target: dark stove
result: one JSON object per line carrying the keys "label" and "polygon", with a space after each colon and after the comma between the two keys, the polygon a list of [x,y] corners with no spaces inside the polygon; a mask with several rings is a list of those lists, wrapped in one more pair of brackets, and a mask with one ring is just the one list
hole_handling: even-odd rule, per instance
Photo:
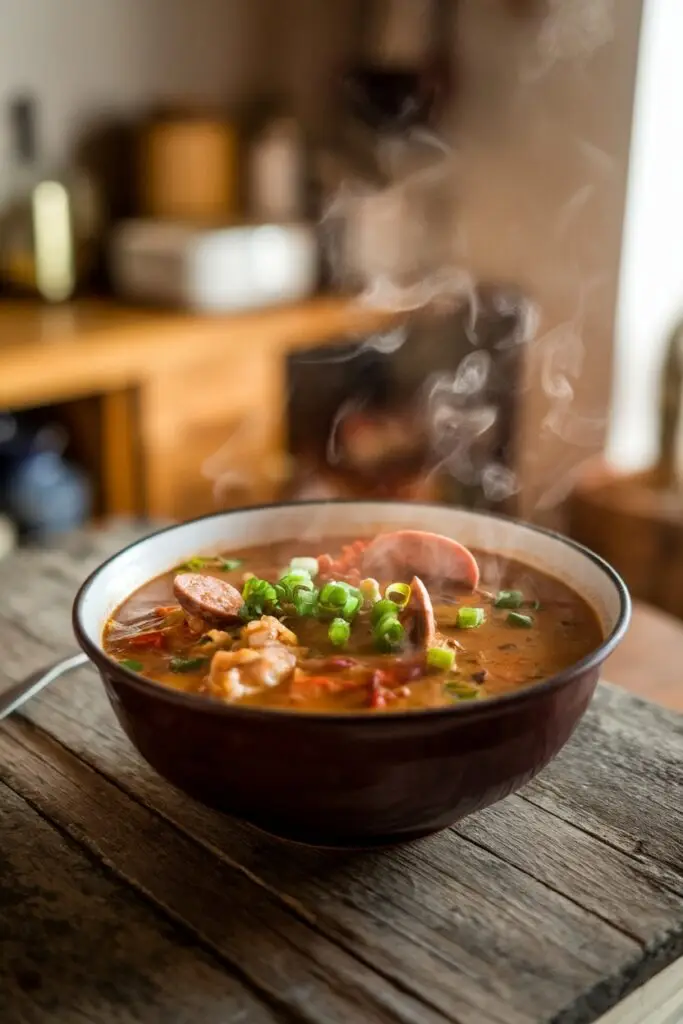
{"label": "dark stove", "polygon": [[481,286],[467,300],[454,307],[425,309],[403,316],[389,331],[365,337],[341,338],[336,342],[298,351],[288,359],[288,440],[293,466],[290,494],[302,497],[310,495],[413,498],[445,501],[514,514],[517,424],[525,346],[532,332],[531,302],[517,290],[509,287]]}

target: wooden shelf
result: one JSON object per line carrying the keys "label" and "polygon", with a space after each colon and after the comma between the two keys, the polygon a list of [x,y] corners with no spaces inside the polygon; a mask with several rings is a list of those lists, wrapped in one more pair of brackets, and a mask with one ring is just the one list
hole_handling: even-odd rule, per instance
{"label": "wooden shelf", "polygon": [[287,461],[284,442],[286,399],[285,356],[297,348],[328,343],[351,333],[365,334],[388,322],[388,316],[343,299],[321,298],[299,304],[228,316],[204,316],[122,307],[107,301],[87,300],[56,308],[20,302],[0,302],[0,408],[18,409],[59,404],[84,464],[98,485],[98,508],[105,514],[134,513],[181,519],[208,512],[216,507],[270,500],[279,494]]}
{"label": "wooden shelf", "polygon": [[295,305],[239,314],[206,316],[125,307],[103,300],[82,300],[60,307],[0,300],[0,408],[22,408],[61,401],[133,386],[152,378],[161,370],[169,372],[242,350],[272,351],[274,355],[315,343],[324,343],[348,332],[372,330],[387,317],[345,299],[319,298]]}

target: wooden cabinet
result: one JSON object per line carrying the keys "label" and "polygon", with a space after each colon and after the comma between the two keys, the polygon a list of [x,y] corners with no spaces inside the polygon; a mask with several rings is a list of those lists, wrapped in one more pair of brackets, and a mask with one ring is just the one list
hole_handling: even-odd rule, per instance
{"label": "wooden cabinet", "polygon": [[74,451],[97,482],[98,512],[105,514],[145,514],[161,518],[184,519],[227,507],[276,499],[287,477],[287,456],[284,440],[286,401],[285,369],[287,354],[294,349],[332,341],[348,333],[363,334],[387,322],[387,316],[343,299],[318,298],[292,306],[225,316],[205,316],[125,308],[103,301],[83,300],[54,309],[34,303],[0,302],[0,408],[18,409],[41,405],[61,405],[75,441]]}
{"label": "wooden cabinet", "polygon": [[143,470],[145,510],[151,515],[185,519],[222,508],[275,499],[282,485],[286,459],[282,438],[284,411],[283,361],[273,351],[251,351],[224,352],[191,368],[157,375],[140,389],[140,445]]}

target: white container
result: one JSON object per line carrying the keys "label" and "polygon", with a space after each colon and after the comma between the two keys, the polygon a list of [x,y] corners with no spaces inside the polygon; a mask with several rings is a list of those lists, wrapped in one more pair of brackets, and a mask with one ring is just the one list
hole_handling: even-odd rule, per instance
{"label": "white container", "polygon": [[113,233],[110,245],[110,268],[115,291],[122,298],[130,301],[163,304],[202,312],[227,312],[292,302],[309,296],[316,286],[318,258],[316,233],[313,228],[305,224],[266,224],[205,230],[177,224],[138,220],[122,222]]}

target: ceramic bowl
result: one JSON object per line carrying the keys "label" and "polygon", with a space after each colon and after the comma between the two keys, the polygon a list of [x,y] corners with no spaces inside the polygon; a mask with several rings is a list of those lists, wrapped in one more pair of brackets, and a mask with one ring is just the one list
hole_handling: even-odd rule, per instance
{"label": "ceramic bowl", "polygon": [[[201,802],[241,818],[279,837],[317,845],[362,847],[408,841],[439,830],[519,789],[552,759],[566,743],[591,700],[603,662],[623,636],[631,613],[626,587],[614,570],[597,556],[565,537],[516,521],[444,506],[355,501],[294,503],[228,511],[167,528],[126,548],[93,572],[76,597],[73,616],[76,638],[97,668],[122,727],[144,758],[168,781]],[[380,714],[310,714],[296,711],[242,707],[170,689],[135,675],[104,654],[101,641],[104,622],[134,589],[198,552],[235,549],[262,542],[320,536],[367,536],[386,528],[418,528],[452,536],[468,546],[510,555],[566,582],[593,605],[603,625],[604,642],[581,661],[542,683],[498,698],[444,708]]]}

